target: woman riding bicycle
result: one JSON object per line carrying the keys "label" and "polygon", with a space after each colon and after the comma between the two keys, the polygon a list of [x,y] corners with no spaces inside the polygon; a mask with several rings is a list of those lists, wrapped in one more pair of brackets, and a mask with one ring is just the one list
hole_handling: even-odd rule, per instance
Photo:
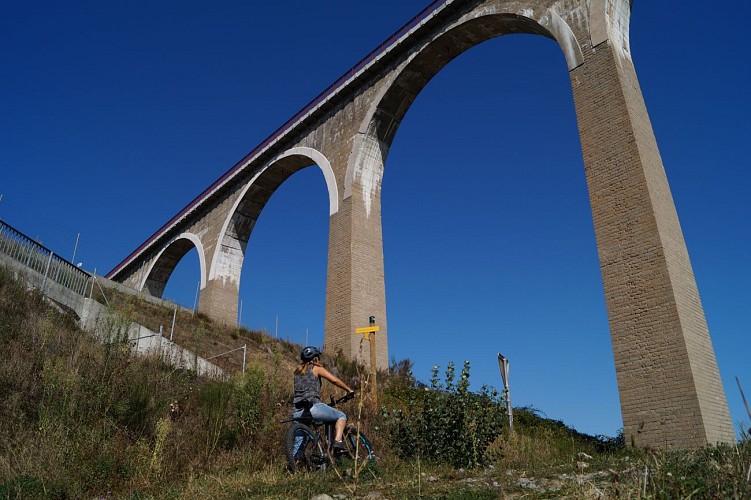
{"label": "woman riding bicycle", "polygon": [[347,450],[342,440],[347,421],[347,417],[344,413],[321,402],[321,378],[325,379],[350,394],[354,392],[351,388],[320,364],[321,351],[315,347],[310,346],[304,348],[301,353],[301,364],[294,370],[294,397],[293,402],[295,409],[292,418],[299,418],[305,410],[309,408],[311,416],[314,420],[326,423],[335,422],[335,435],[333,448],[339,450]]}

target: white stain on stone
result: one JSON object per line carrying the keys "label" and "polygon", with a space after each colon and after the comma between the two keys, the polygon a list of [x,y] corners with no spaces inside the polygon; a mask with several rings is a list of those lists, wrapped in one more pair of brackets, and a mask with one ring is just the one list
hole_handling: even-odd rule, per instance
{"label": "white stain on stone", "polygon": [[518,10],[517,15],[532,19],[534,19],[534,11],[531,9],[523,9],[519,11]]}
{"label": "white stain on stone", "polygon": [[240,246],[239,241],[234,238],[225,238],[225,242],[217,250],[221,252],[216,262],[216,271],[214,275],[214,279],[220,279],[224,287],[229,282],[235,285],[239,288],[240,276],[244,259],[244,255]]}
{"label": "white stain on stone", "polygon": [[544,26],[554,35],[564,54],[569,71],[580,65],[583,61],[581,50],[573,32],[567,22],[554,11],[550,9],[542,18],[539,22]]}
{"label": "white stain on stone", "polygon": [[355,184],[359,183],[362,190],[362,195],[367,217],[369,218],[373,200],[380,190],[383,174],[385,146],[372,135],[368,134],[361,140],[359,150],[355,164],[354,179]]}
{"label": "white stain on stone", "polygon": [[611,43],[615,50],[622,60],[631,61],[629,32],[630,12],[630,5],[628,1],[622,0],[608,1],[606,13],[608,27],[608,31]]}
{"label": "white stain on stone", "polygon": [[589,18],[586,10],[583,5],[576,8],[571,9],[571,7],[567,12],[567,17],[569,24],[580,30],[589,31]]}

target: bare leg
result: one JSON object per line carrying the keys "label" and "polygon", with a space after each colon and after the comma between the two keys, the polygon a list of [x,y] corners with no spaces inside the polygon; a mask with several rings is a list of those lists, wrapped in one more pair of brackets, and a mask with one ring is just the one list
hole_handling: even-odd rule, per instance
{"label": "bare leg", "polygon": [[343,433],[345,429],[347,421],[346,419],[338,419],[335,425],[335,441],[342,441],[343,437]]}

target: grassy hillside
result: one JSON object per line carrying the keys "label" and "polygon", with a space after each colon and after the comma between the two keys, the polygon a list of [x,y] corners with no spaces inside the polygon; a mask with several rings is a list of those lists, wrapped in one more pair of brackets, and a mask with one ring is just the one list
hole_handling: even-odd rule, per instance
{"label": "grassy hillside", "polygon": [[[712,447],[691,452],[671,453],[626,448],[619,439],[586,436],[531,409],[516,409],[516,432],[511,436],[506,428],[501,400],[491,387],[474,394],[468,390],[469,364],[456,373],[452,364],[423,386],[412,380],[408,359],[398,363],[380,379],[379,410],[361,409],[354,401],[345,410],[354,422],[359,416],[380,458],[355,476],[352,465],[322,473],[291,476],[285,469],[282,441],[290,403],[291,375],[299,347],[258,332],[215,326],[204,317],[179,316],[174,339],[206,358],[247,343],[250,363],[245,374],[238,373],[241,357],[216,358],[232,374],[225,382],[199,378],[189,371],[172,369],[157,358],[131,358],[126,342],[98,343],[65,315],[48,306],[41,296],[20,286],[0,266],[0,498],[309,498],[322,492],[337,498],[488,498],[511,497],[540,498],[750,498],[751,490],[746,475],[751,465],[751,445],[746,438],[735,446]],[[124,295],[107,295],[126,321],[136,320],[157,331],[162,324],[168,334],[173,312]],[[326,364],[357,387],[359,366],[329,358]]]}
{"label": "grassy hillside", "polygon": [[[95,288],[94,299],[118,311],[123,318],[140,324],[157,333],[162,326],[164,336],[169,338],[171,334],[174,342],[193,351],[205,359],[212,358],[211,362],[230,372],[240,371],[242,367],[243,354],[241,350],[222,355],[221,354],[248,345],[248,359],[268,369],[279,363],[281,370],[292,370],[297,362],[300,346],[283,339],[277,339],[263,332],[253,331],[239,327],[232,327],[216,324],[200,313],[194,314],[176,306],[178,312],[175,316],[175,308],[164,307],[142,300],[136,295],[125,294],[113,289],[103,289]],[[172,326],[174,318],[174,330]]]}

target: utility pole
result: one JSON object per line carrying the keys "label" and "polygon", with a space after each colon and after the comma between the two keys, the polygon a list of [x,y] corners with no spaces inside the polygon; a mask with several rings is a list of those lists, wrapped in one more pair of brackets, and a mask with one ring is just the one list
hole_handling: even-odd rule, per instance
{"label": "utility pole", "polygon": [[77,235],[72,258],[71,261],[71,262],[75,267],[75,259],[80,236],[80,231]]}

